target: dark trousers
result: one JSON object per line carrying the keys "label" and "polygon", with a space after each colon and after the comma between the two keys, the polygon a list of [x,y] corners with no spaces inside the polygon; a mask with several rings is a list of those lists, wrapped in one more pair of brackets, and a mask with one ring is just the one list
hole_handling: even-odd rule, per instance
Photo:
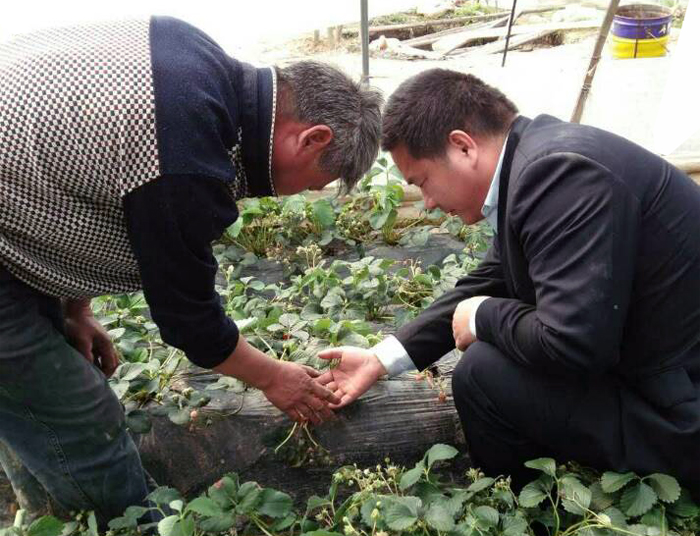
{"label": "dark trousers", "polygon": [[21,282],[0,267],[0,444],[0,461],[15,489],[21,506],[32,508],[38,506],[34,490],[43,488],[65,510],[94,510],[102,527],[109,519],[121,515],[127,506],[142,503],[149,490],[136,446],[127,431],[122,407],[103,374],[68,343],[63,335],[63,320],[59,300],[44,295]]}
{"label": "dark trousers", "polygon": [[464,430],[473,464],[489,475],[512,475],[514,489],[518,489],[538,476],[537,472],[524,467],[524,462],[541,457],[552,457],[559,463],[574,460],[586,466],[609,470],[624,468],[623,450],[624,446],[621,437],[619,387],[613,378],[604,376],[591,379],[573,376],[549,376],[526,369],[504,355],[495,347],[485,342],[476,342],[467,349],[454,371],[452,383],[454,399]]}

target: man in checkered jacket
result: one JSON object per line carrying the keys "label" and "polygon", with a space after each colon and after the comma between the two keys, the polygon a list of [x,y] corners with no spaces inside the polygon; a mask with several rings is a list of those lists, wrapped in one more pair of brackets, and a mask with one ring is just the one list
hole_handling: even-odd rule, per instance
{"label": "man in checkered jacket", "polygon": [[336,69],[316,62],[302,62],[277,70],[255,68],[227,56],[206,34],[174,18],[157,18],[88,25],[37,32],[0,45],[0,443],[5,443],[3,464],[12,481],[41,486],[64,508],[94,510],[102,523],[143,500],[148,490],[137,450],[127,433],[120,404],[105,381],[118,365],[114,347],[89,308],[91,296],[143,290],[164,341],[183,350],[194,363],[240,379],[262,390],[270,401],[293,419],[318,422],[330,416],[328,403],[338,401],[332,393],[312,380],[318,374],[309,368],[273,360],[249,345],[223,310],[214,286],[217,265],[210,246],[237,217],[236,200],[243,197],[290,194],[322,187],[339,176],[349,188],[370,167],[378,151],[381,97],[374,90],[364,89]]}

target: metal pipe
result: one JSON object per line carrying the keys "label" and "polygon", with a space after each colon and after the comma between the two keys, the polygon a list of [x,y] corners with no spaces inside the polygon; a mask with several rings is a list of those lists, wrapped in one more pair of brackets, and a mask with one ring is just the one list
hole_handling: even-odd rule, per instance
{"label": "metal pipe", "polygon": [[508,51],[511,32],[512,27],[514,20],[517,0],[513,0],[512,8],[511,9],[511,13],[508,22],[508,27],[506,37],[505,49],[504,49],[502,61],[502,67],[504,67],[506,60],[506,56]]}
{"label": "metal pipe", "polygon": [[360,33],[362,57],[362,74],[361,83],[366,86],[369,84],[369,29],[368,6],[368,0],[360,0],[361,12],[361,29]]}

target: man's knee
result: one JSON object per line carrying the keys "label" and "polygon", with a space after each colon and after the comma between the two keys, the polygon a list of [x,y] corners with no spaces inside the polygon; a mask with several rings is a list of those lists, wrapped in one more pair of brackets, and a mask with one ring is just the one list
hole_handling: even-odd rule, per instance
{"label": "man's knee", "polygon": [[454,396],[464,399],[489,391],[494,382],[494,360],[500,357],[499,351],[488,343],[477,341],[470,345],[464,353],[454,370],[452,378],[452,387]]}

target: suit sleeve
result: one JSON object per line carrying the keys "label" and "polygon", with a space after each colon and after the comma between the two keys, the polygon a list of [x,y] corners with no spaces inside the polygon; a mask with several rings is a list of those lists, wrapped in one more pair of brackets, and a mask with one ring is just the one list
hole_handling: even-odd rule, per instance
{"label": "suit sleeve", "polygon": [[134,190],[122,198],[128,234],[140,271],[144,294],[154,320],[159,327],[163,341],[184,351],[192,362],[206,368],[212,368],[225,360],[234,351],[240,334],[233,321],[226,315],[214,286],[218,265],[213,256],[211,242],[219,237],[238,216],[236,205],[222,181],[208,176],[188,175],[165,175]]}
{"label": "suit sleeve", "polygon": [[606,168],[580,155],[560,152],[531,162],[516,181],[510,200],[510,222],[529,263],[529,275],[535,286],[536,304],[532,305],[513,299],[493,298],[482,303],[475,316],[479,339],[493,344],[514,360],[530,368],[545,369],[551,373],[590,373],[603,372],[618,363],[623,332],[633,282],[639,223],[639,202]]}
{"label": "suit sleeve", "polygon": [[456,347],[452,330],[452,317],[457,306],[461,301],[477,295],[499,296],[504,297],[508,294],[501,267],[497,243],[495,238],[484,259],[475,270],[457,282],[455,288],[445,293],[420,314],[417,318],[400,328],[396,336],[418,369],[422,370]]}

